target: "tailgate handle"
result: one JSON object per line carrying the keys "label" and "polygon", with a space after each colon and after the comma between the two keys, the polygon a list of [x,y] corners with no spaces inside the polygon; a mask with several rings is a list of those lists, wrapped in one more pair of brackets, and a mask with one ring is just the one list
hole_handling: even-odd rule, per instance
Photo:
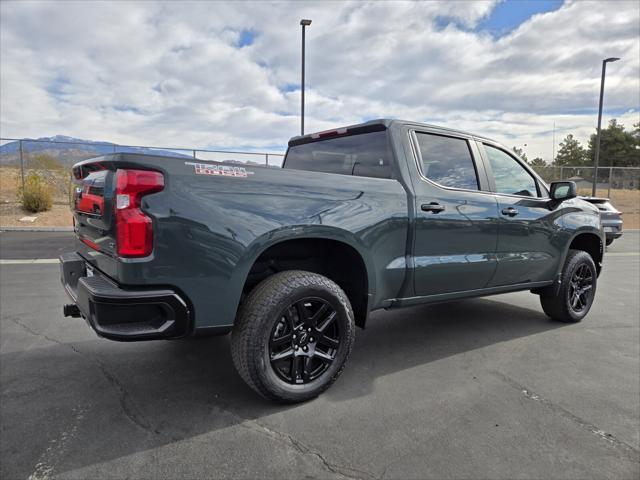
{"label": "tailgate handle", "polygon": [[422,204],[421,207],[422,210],[427,212],[438,213],[445,210],[445,207],[436,202],[431,202],[427,204]]}

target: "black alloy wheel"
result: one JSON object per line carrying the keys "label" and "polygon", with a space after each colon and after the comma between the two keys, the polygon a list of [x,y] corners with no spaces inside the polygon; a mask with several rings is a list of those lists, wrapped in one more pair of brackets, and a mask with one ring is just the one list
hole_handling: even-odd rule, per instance
{"label": "black alloy wheel", "polygon": [[309,297],[297,301],[285,309],[273,328],[269,340],[269,356],[272,368],[279,378],[288,383],[297,385],[309,383],[322,375],[334,361],[340,344],[340,333],[339,324],[335,321],[337,313],[327,300],[316,297]]}
{"label": "black alloy wheel", "polygon": [[594,301],[597,285],[597,269],[594,261],[590,254],[584,251],[571,249],[568,253],[560,278],[559,284],[548,287],[540,294],[540,302],[545,313],[554,320],[565,322],[579,322],[587,315]]}
{"label": "black alloy wheel", "polygon": [[567,291],[569,305],[576,314],[582,313],[590,304],[591,297],[593,294],[593,280],[594,276],[589,266],[585,263],[578,266],[571,279]]}
{"label": "black alloy wheel", "polygon": [[237,371],[246,383],[257,392],[268,399],[289,403],[301,402],[316,397],[328,388],[341,374],[354,344],[355,334],[354,314],[349,299],[343,290],[334,281],[320,274],[304,271],[293,270],[275,273],[254,287],[241,304],[231,337],[232,357]]}

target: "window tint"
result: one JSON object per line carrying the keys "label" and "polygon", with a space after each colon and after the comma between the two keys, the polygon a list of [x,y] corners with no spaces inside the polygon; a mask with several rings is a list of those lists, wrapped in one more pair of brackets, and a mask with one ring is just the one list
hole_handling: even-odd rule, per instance
{"label": "window tint", "polygon": [[422,159],[423,173],[429,179],[443,186],[479,190],[476,172],[467,140],[437,135],[422,133],[416,133]]}
{"label": "window tint", "polygon": [[386,178],[391,178],[391,153],[388,145],[387,130],[340,137],[329,138],[314,142],[291,146],[286,156],[284,168],[369,177]]}
{"label": "window tint", "polygon": [[499,193],[538,197],[535,179],[520,164],[517,160],[503,151],[485,144],[485,148],[495,181],[497,193]]}

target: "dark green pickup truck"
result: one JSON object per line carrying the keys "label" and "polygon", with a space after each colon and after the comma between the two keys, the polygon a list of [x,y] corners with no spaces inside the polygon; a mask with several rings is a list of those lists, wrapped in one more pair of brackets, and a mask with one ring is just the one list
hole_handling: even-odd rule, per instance
{"label": "dark green pickup truck", "polygon": [[602,263],[604,235],[597,207],[577,198],[573,182],[546,184],[509,150],[491,140],[462,132],[399,120],[379,120],[291,139],[282,169],[137,154],[115,154],[87,160],[74,166],[76,193],[74,215],[78,251],[61,256],[62,283],[73,302],[64,307],[65,315],[82,316],[101,337],[125,341],[230,333],[234,365],[247,383],[264,397],[293,403],[321,394],[339,375],[353,346],[355,326],[365,327],[369,311],[525,290],[538,294],[545,314],[559,321],[580,321],[591,308]]}

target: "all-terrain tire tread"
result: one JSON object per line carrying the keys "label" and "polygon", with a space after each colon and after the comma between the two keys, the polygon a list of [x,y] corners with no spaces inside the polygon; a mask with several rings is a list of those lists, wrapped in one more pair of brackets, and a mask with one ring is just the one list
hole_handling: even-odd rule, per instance
{"label": "all-terrain tire tread", "polygon": [[348,313],[350,324],[350,328],[345,339],[348,345],[348,350],[341,366],[321,389],[314,392],[307,398],[313,398],[327,389],[341,375],[352,349],[354,332],[354,316],[349,300],[341,288],[328,278],[321,275],[305,271],[290,270],[277,273],[264,280],[251,291],[240,307],[231,336],[231,350],[233,362],[242,379],[254,390],[267,399],[288,403],[303,401],[299,395],[290,395],[285,391],[281,391],[276,394],[265,386],[259,377],[256,366],[251,360],[262,353],[255,350],[259,349],[258,340],[260,336],[261,318],[273,309],[278,302],[292,291],[301,287],[322,287],[333,293],[343,305]]}
{"label": "all-terrain tire tread", "polygon": [[[574,270],[574,264],[585,259],[585,255],[593,265],[593,260],[589,254],[582,250],[577,250],[571,249],[568,253],[561,275],[561,280],[557,295],[540,295],[540,303],[545,314],[554,320],[569,323],[576,323],[582,320],[586,314],[578,318],[571,314],[566,299],[566,289]],[[596,284],[595,278],[593,287],[595,290]]]}

